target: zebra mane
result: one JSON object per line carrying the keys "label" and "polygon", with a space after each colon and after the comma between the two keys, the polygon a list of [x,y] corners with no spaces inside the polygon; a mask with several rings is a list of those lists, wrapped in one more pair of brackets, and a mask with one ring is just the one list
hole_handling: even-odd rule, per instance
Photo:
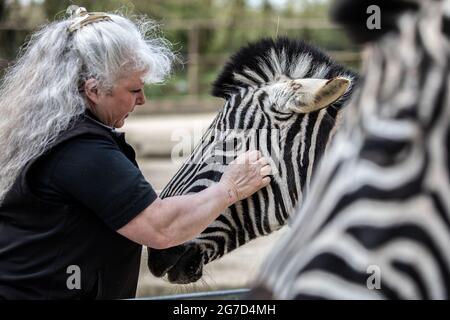
{"label": "zebra mane", "polygon": [[232,56],[213,85],[212,95],[226,99],[237,92],[241,89],[247,87],[259,87],[263,85],[285,80],[287,78],[292,79],[310,77],[318,77],[329,78],[340,75],[346,74],[353,77],[354,75],[340,65],[336,63],[327,55],[317,48],[299,39],[291,39],[284,37],[280,37],[276,39],[266,38],[249,44],[241,49]]}

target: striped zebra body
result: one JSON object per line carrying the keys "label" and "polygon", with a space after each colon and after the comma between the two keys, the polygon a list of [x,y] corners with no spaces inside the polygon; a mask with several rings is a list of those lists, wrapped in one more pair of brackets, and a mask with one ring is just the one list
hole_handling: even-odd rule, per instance
{"label": "striped zebra body", "polygon": [[193,282],[201,278],[203,265],[218,258],[253,239],[274,232],[284,225],[308,189],[311,177],[331,138],[334,134],[343,104],[348,98],[350,90],[329,106],[318,111],[307,113],[294,112],[288,106],[301,88],[294,79],[332,79],[339,76],[352,81],[356,76],[334,62],[320,51],[302,42],[282,38],[277,40],[262,40],[243,49],[233,57],[215,83],[213,94],[225,99],[225,104],[192,153],[161,193],[162,198],[199,192],[219,180],[226,167],[240,152],[257,149],[271,161],[274,174],[270,185],[250,197],[231,206],[197,238],[183,245],[165,250],[149,249],[149,268],[154,275],[161,276],[168,274],[169,281],[179,283]]}
{"label": "striped zebra body", "polygon": [[450,95],[449,42],[441,22],[447,23],[443,16],[443,1],[409,1],[416,9],[404,10],[397,14],[398,30],[384,35],[374,43],[370,44],[365,58],[364,80],[350,102],[344,118],[344,123],[317,175],[308,198],[298,213],[291,229],[275,248],[272,254],[264,264],[249,298],[302,299],[450,299],[450,162]]}

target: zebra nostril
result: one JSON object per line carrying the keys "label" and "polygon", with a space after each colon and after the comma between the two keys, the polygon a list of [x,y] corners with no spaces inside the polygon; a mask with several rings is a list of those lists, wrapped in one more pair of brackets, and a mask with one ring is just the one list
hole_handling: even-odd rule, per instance
{"label": "zebra nostril", "polygon": [[184,254],[190,248],[185,245],[178,246],[162,250],[155,249],[151,248],[147,248],[148,256],[147,266],[152,274],[157,277],[161,277],[165,276]]}
{"label": "zebra nostril", "polygon": [[203,274],[204,256],[204,252],[200,246],[194,245],[189,247],[189,248],[177,262],[168,272],[168,278],[169,282],[173,283],[182,284],[186,284],[195,282],[201,278]]}

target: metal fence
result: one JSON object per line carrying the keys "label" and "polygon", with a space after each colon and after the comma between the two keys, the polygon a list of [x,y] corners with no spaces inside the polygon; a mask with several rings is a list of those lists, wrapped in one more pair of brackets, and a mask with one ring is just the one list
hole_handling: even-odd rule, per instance
{"label": "metal fence", "polygon": [[244,289],[225,290],[217,291],[203,292],[184,294],[173,295],[150,297],[144,297],[133,299],[134,300],[238,300],[244,298],[246,294],[251,290],[243,288]]}

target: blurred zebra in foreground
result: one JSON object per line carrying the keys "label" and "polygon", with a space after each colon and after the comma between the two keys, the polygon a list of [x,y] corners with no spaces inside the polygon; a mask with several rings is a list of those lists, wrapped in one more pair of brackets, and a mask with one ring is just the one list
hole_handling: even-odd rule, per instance
{"label": "blurred zebra in foreground", "polygon": [[158,277],[168,275],[169,282],[188,283],[196,281],[202,276],[203,266],[253,239],[270,233],[282,227],[297,205],[302,202],[314,171],[336,129],[344,102],[348,99],[356,75],[333,61],[319,50],[301,41],[280,38],[276,40],[265,39],[247,46],[232,57],[214,84],[213,95],[225,98],[225,104],[193,152],[161,193],[161,198],[198,192],[219,181],[225,167],[242,151],[257,149],[272,162],[273,174],[271,184],[250,197],[231,206],[196,239],[180,246],[163,250],[149,249],[148,265],[151,272]]}
{"label": "blurred zebra in foreground", "polygon": [[[314,298],[339,299],[450,299],[450,109],[449,64],[450,44],[448,40],[449,21],[444,12],[443,1],[415,1],[392,1],[393,6],[381,12],[396,21],[395,27],[369,39],[374,41],[366,46],[364,79],[349,105],[344,118],[344,123],[320,168],[307,199],[298,213],[288,234],[275,247],[273,253],[264,264],[249,298],[302,299]],[[367,41],[363,33],[363,28],[344,14],[353,8],[353,15],[359,14],[357,9],[374,1],[338,1],[335,7],[337,19],[348,25],[360,41]]]}

